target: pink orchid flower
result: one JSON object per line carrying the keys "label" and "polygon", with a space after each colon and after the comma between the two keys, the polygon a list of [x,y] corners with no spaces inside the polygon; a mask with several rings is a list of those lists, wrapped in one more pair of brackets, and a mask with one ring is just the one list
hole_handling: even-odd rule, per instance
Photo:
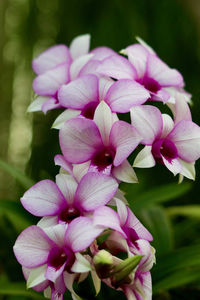
{"label": "pink orchid flower", "polygon": [[50,180],[44,180],[37,183],[28,190],[21,199],[21,202],[25,209],[35,216],[45,217],[38,223],[54,225],[60,223],[69,223],[74,219],[80,216],[91,214],[97,208],[108,203],[116,193],[118,186],[116,180],[109,176],[95,173],[88,173],[83,176],[79,183],[70,175],[64,174],[58,174],[56,177],[56,183]]}
{"label": "pink orchid flower", "polygon": [[[32,287],[40,291],[50,286],[53,294],[52,300],[62,299],[62,294],[65,290],[63,275],[72,272],[79,273],[89,271],[90,267],[87,260],[83,258],[79,252],[83,251],[89,247],[90,245],[103,230],[94,226],[91,219],[86,217],[78,217],[69,224],[60,224],[42,229],[38,226],[31,226],[27,228],[20,234],[15,243],[14,250],[15,255],[18,261],[23,267],[25,275],[28,279],[27,283],[28,287]],[[60,298],[55,298],[59,295]]]}
{"label": "pink orchid flower", "polygon": [[174,124],[174,122],[169,115],[162,115],[156,107],[145,105],[146,106],[135,107],[131,109],[131,119],[133,125],[143,137],[142,144],[147,145],[138,155],[134,163],[134,166],[139,167],[153,167],[157,162],[163,164],[175,175],[179,173],[191,179],[194,179],[194,163],[200,156],[200,127],[190,120],[190,114],[186,115],[186,119],[182,119],[178,114]]}
{"label": "pink orchid flower", "polygon": [[128,61],[126,58],[119,55],[115,55],[105,58],[99,66],[97,70],[101,75],[105,75],[117,79],[127,79],[136,81],[145,87],[149,91],[150,95],[150,100],[166,102],[169,100],[170,96],[169,92],[164,88],[173,87],[178,88],[182,88],[184,84],[182,76],[177,70],[169,68],[155,53],[152,49],[143,42],[140,44],[133,44],[120,52],[128,56]]}
{"label": "pink orchid flower", "polygon": [[[33,90],[38,96],[33,103],[29,106],[28,111],[37,111],[41,110],[45,113],[49,110],[63,107],[59,102],[57,95],[59,88],[64,84],[66,84],[78,77],[85,74],[94,73],[100,61],[109,55],[113,55],[114,51],[106,47],[95,48],[92,53],[89,53],[90,39],[90,34],[86,34],[77,37],[72,41],[69,48],[64,45],[59,45],[51,47],[42,53],[33,60],[33,69],[37,76],[33,82]],[[89,61],[93,58],[92,62]]]}
{"label": "pink orchid flower", "polygon": [[[88,75],[82,76],[73,81],[68,84],[61,87],[58,94],[58,98],[60,103],[63,107],[71,109],[70,114],[72,113],[71,110],[79,110],[79,113],[87,118],[93,119],[94,113],[96,108],[102,99],[110,106],[112,112],[117,112],[121,113],[128,112],[132,106],[137,105],[143,104],[150,96],[146,89],[136,82],[126,79],[115,82],[108,78],[99,78],[95,75]],[[64,112],[67,117],[69,112]]]}
{"label": "pink orchid flower", "polygon": [[87,119],[82,117],[77,117],[70,120],[66,121],[60,131],[60,145],[65,159],[69,162],[75,164],[89,163],[89,172],[101,172],[105,174],[114,176],[119,180],[123,180],[127,182],[136,182],[136,175],[126,159],[138,145],[141,140],[140,136],[135,129],[128,123],[114,119],[110,109],[104,101],[101,101],[95,112],[94,120]]}

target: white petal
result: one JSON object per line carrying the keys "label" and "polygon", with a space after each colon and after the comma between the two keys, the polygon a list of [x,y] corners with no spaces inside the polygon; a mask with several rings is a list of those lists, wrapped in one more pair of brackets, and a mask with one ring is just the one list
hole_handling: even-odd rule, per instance
{"label": "white petal", "polygon": [[51,99],[51,97],[39,96],[28,106],[27,112],[32,112],[41,111],[42,109],[42,105],[47,101]]}
{"label": "white petal", "polygon": [[75,59],[79,57],[88,53],[90,45],[90,38],[91,38],[89,34],[85,34],[83,35],[77,36],[77,37],[73,39],[70,45],[70,48],[69,48],[72,58]]}
{"label": "white petal", "polygon": [[170,116],[166,114],[162,114],[163,126],[162,135],[161,133],[161,138],[162,138],[166,137],[173,128],[174,126],[174,122]]}
{"label": "white petal", "polygon": [[150,146],[145,146],[138,154],[135,159],[133,165],[134,167],[143,168],[149,168],[155,166],[155,164],[156,164],[153,156],[151,152],[152,147]]}
{"label": "white petal", "polygon": [[181,174],[186,177],[192,180],[195,180],[195,174],[196,176],[195,172],[196,174],[195,169],[195,163],[189,163],[184,161],[180,159],[179,160],[179,161],[182,167]]}
{"label": "white petal", "polygon": [[75,254],[76,258],[75,263],[73,265],[71,269],[72,272],[78,273],[82,273],[91,271],[91,267],[90,263],[84,256],[79,253],[77,253]]}
{"label": "white petal", "polygon": [[83,176],[87,173],[90,165],[90,161],[80,164],[75,164],[73,167],[73,172],[74,176],[78,182],[80,181]]}
{"label": "white petal", "polygon": [[138,180],[136,175],[132,167],[126,159],[122,164],[117,167],[114,167],[112,173],[117,179],[124,182],[133,183],[138,183]]}
{"label": "white petal", "polygon": [[109,139],[110,131],[112,127],[112,113],[108,105],[103,101],[101,101],[99,105],[97,107],[95,111],[94,118],[94,120],[99,129],[104,145],[108,145],[109,143]]}
{"label": "white petal", "polygon": [[93,56],[93,54],[87,54],[82,56],[81,56],[78,58],[71,64],[70,69],[70,76],[71,80],[74,80],[77,76],[78,78],[79,73],[81,70],[85,65]]}
{"label": "white petal", "polygon": [[70,175],[64,174],[58,174],[56,177],[56,183],[64,196],[68,204],[69,202],[69,204],[73,203],[74,199],[74,196],[78,185],[74,178]]}
{"label": "white petal", "polygon": [[46,264],[41,266],[30,270],[30,272],[27,282],[27,288],[31,288],[41,283],[46,280],[45,274],[47,266]]}
{"label": "white petal", "polygon": [[60,129],[62,127],[65,122],[66,121],[79,115],[80,113],[80,111],[79,110],[67,109],[59,115],[54,122],[52,126],[52,128],[56,129]]}

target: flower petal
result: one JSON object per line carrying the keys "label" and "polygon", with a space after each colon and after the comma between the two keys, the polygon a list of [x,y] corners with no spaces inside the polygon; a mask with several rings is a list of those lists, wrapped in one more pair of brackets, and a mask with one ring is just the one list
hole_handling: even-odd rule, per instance
{"label": "flower petal", "polygon": [[131,122],[132,124],[137,130],[141,136],[143,138],[141,143],[145,144],[146,145],[151,145],[155,139],[161,135],[163,125],[162,122],[162,116],[158,108],[148,105],[144,105],[146,106],[139,106],[131,108]]}
{"label": "flower petal", "polygon": [[190,121],[184,120],[182,120],[176,124],[174,128],[169,134],[167,138],[173,141],[178,151],[178,154],[181,159],[187,162],[193,162],[199,158],[200,156],[200,127],[196,124]]}
{"label": "flower petal", "polygon": [[131,63],[125,58],[119,55],[115,54],[116,55],[112,55],[104,59],[96,71],[105,76],[108,76],[117,79],[134,79],[137,77],[137,73],[135,69]]}
{"label": "flower petal", "polygon": [[192,117],[191,114],[190,109],[186,100],[186,98],[184,94],[183,93],[175,92],[175,105],[171,104],[169,104],[169,106],[173,113],[175,120],[175,124],[182,120],[185,120],[192,121]]}
{"label": "flower petal", "polygon": [[139,105],[144,103],[150,96],[149,92],[141,85],[135,81],[126,79],[123,79],[116,82],[111,86],[106,95],[105,100],[108,103],[111,108],[113,112],[118,112],[122,113],[129,112],[130,108],[136,105]]}
{"label": "flower petal", "polygon": [[[47,266],[48,265],[43,265],[41,266],[30,270],[30,271],[27,282],[27,288],[33,288],[33,287],[45,282],[46,281],[47,281],[45,277],[45,273]],[[46,287],[46,284],[45,285]]]}
{"label": "flower petal", "polygon": [[181,165],[182,169],[180,173],[184,176],[192,180],[195,180],[195,164],[193,163],[189,163],[184,161],[180,159],[179,160],[179,161]]}
{"label": "flower petal", "polygon": [[93,54],[87,54],[79,57],[75,60],[73,62],[70,67],[70,79],[72,80],[76,79],[79,75],[79,74],[84,66],[86,65],[93,56]]}
{"label": "flower petal", "polygon": [[73,168],[72,164],[66,161],[64,157],[64,156],[58,154],[58,156],[57,154],[54,158],[54,163],[62,168],[70,174],[72,174],[73,170]]}
{"label": "flower petal", "polygon": [[100,101],[105,99],[106,94],[107,92],[114,82],[115,81],[108,77],[101,77],[99,80],[99,97]]}
{"label": "flower petal", "polygon": [[88,74],[92,74],[97,76],[98,78],[100,77],[97,71],[98,68],[101,63],[100,61],[96,60],[92,57],[91,60],[90,60],[84,65],[80,71],[78,76],[80,77]]}
{"label": "flower petal", "polygon": [[73,39],[70,45],[70,52],[73,59],[75,59],[79,57],[88,53],[90,45],[90,38],[91,38],[89,34],[86,34],[78,36],[77,37]]}
{"label": "flower petal", "polygon": [[88,161],[86,162],[81,164],[77,164],[73,166],[73,172],[74,176],[78,182],[80,181],[83,176],[87,173],[90,166],[90,163],[92,162]]}
{"label": "flower petal", "polygon": [[116,151],[116,154],[113,162],[114,166],[118,166],[130,155],[133,150],[137,147],[141,140],[141,136],[140,136],[135,128],[129,124],[123,121],[118,121],[113,124],[110,134],[110,140],[111,144]]}
{"label": "flower petal", "polygon": [[80,253],[76,253],[75,255],[76,259],[74,264],[73,265],[71,269],[72,272],[78,273],[82,273],[91,271],[92,269],[90,262],[82,255]]}
{"label": "flower petal", "polygon": [[80,115],[81,111],[77,110],[67,109],[59,115],[54,122],[52,126],[52,128],[57,129],[61,129],[61,128],[65,122],[66,121],[71,119],[79,115]]}
{"label": "flower petal", "polygon": [[28,106],[27,112],[32,112],[41,111],[42,109],[42,105],[50,99],[51,99],[51,97],[47,97],[39,96]]}
{"label": "flower petal", "polygon": [[44,231],[50,239],[58,246],[60,247],[64,247],[65,243],[64,237],[65,237],[66,230],[68,226],[69,225],[65,223],[62,223],[58,224],[54,225],[56,226],[44,227],[43,228]]}
{"label": "flower petal", "polygon": [[13,249],[18,262],[27,268],[34,268],[42,265],[46,263],[48,258],[49,252],[52,247],[54,244],[53,243],[44,232],[42,229],[36,226],[31,226],[27,228],[18,236]]}
{"label": "flower petal", "polygon": [[138,183],[138,180],[136,175],[135,172],[132,167],[129,163],[128,160],[126,160],[118,166],[113,168],[112,173],[113,176],[119,180],[124,182],[131,183]]}
{"label": "flower petal", "polygon": [[65,204],[65,200],[64,197],[57,186],[53,181],[49,180],[44,180],[39,182],[33,186],[27,191],[25,192],[24,196],[20,199],[22,204],[26,210],[27,210],[31,213],[36,216],[48,216],[55,215],[60,211],[61,207]]}
{"label": "flower petal", "polygon": [[67,230],[65,237],[66,246],[76,253],[84,250],[88,248],[90,245],[103,230],[103,229],[97,226],[94,226],[93,223],[92,219],[85,217],[78,217],[71,222],[68,227]]}
{"label": "flower petal", "polygon": [[57,175],[56,176],[56,183],[60,190],[64,196],[68,204],[72,204],[74,200],[74,196],[78,185],[76,181],[71,175],[63,174],[59,174]]}
{"label": "flower petal", "polygon": [[154,166],[155,166],[156,163],[153,156],[151,151],[152,149],[152,147],[150,146],[145,146],[138,154],[135,159],[133,165],[133,167],[144,168],[150,168]]}
{"label": "flower petal", "polygon": [[87,211],[91,211],[95,209],[100,206],[107,204],[112,198],[115,194],[117,190],[118,186],[117,182],[113,178],[106,175],[90,172],[89,172],[82,178],[78,186],[75,197],[75,203],[82,207]]}
{"label": "flower petal", "polygon": [[162,114],[163,128],[161,136],[161,138],[165,138],[172,130],[174,126],[174,122],[171,117],[167,114]]}
{"label": "flower petal", "polygon": [[42,74],[56,67],[61,64],[65,63],[69,65],[71,62],[71,56],[68,48],[64,45],[56,45],[58,46],[54,46],[41,53],[38,57],[33,60],[33,65],[32,63],[33,69],[37,75]]}
{"label": "flower petal", "polygon": [[63,153],[68,162],[75,163],[82,163],[90,160],[98,148],[102,146],[102,142],[100,134],[98,129],[95,123],[91,120],[80,117],[77,117],[66,122],[60,130],[60,145]]}
{"label": "flower petal", "polygon": [[98,127],[98,128],[100,132],[103,143],[107,146],[109,143],[109,139],[110,131],[112,127],[113,123],[113,120],[112,113],[108,105],[103,101],[101,101],[99,105],[97,107],[95,111],[94,117],[94,121]]}
{"label": "flower petal", "polygon": [[111,56],[112,55],[116,54],[116,52],[111,49],[107,47],[101,46],[103,47],[98,47],[92,50],[92,51],[90,52],[94,54],[93,59],[101,61],[107,57]]}
{"label": "flower petal", "polygon": [[50,110],[59,108],[63,107],[59,104],[61,103],[58,103],[57,99],[56,99],[52,97],[50,98],[45,102],[43,103],[42,108],[43,113],[45,114]]}
{"label": "flower petal", "polygon": [[165,165],[174,175],[175,176],[182,171],[182,167],[178,159],[172,159],[171,162],[170,162],[162,156],[163,163],[165,164]]}
{"label": "flower petal", "polygon": [[78,109],[83,109],[86,104],[96,101],[97,102],[99,101],[98,88],[98,78],[94,75],[85,75],[78,78],[76,79],[66,85],[63,85],[59,91],[58,96],[59,101],[61,105],[67,108]]}
{"label": "flower petal", "polygon": [[36,77],[34,81],[33,82],[33,88],[35,93],[42,96],[54,96],[58,90],[61,86],[63,84],[67,83],[69,80],[69,72],[68,65],[66,64],[62,64],[57,67],[46,72]]}
{"label": "flower petal", "polygon": [[120,233],[124,236],[125,236],[125,234],[121,228],[120,224],[120,220],[118,214],[112,209],[106,206],[101,206],[94,211],[93,220],[94,218],[94,224],[100,226],[101,226],[105,229],[110,228]]}
{"label": "flower petal", "polygon": [[50,265],[48,265],[45,275],[47,279],[53,282],[55,282],[59,276],[63,273],[66,263],[66,262],[61,266],[58,267],[60,268],[56,268]]}
{"label": "flower petal", "polygon": [[169,68],[165,63],[156,56],[154,55],[150,55],[148,56],[147,65],[147,76],[154,79],[155,80],[162,86],[167,86],[165,87],[172,86],[183,87],[184,85],[183,77],[182,76],[177,70]]}
{"label": "flower petal", "polygon": [[139,239],[143,239],[148,241],[152,241],[153,239],[152,235],[151,234],[142,224],[132,212],[127,206],[127,209],[128,215],[125,226],[129,228],[133,228],[139,237]]}

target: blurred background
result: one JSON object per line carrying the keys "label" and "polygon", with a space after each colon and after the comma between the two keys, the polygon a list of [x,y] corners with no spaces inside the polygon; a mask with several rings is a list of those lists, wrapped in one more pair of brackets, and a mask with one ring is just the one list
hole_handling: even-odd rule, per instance
{"label": "blurred background", "polygon": [[[68,45],[75,36],[86,33],[91,33],[91,48],[104,45],[118,51],[130,44],[135,43],[135,36],[139,36],[152,46],[159,56],[163,60],[170,66],[177,69],[183,74],[186,85],[186,90],[192,94],[193,105],[191,108],[194,122],[199,123],[200,107],[200,0],[112,0],[108,1],[76,0],[0,0],[0,160],[0,299],[6,300],[29,299],[42,299],[42,296],[26,290],[20,267],[16,261],[12,252],[12,247],[20,230],[38,221],[21,208],[19,199],[27,188],[37,181],[47,178],[54,178],[58,171],[53,162],[55,154],[60,153],[57,131],[50,128],[59,111],[49,111],[46,116],[41,113],[26,113],[27,108],[33,99],[32,82],[34,76],[31,65],[32,59],[42,51],[55,44],[63,43]],[[200,293],[200,210],[199,201],[200,173],[199,169],[200,163],[196,163],[197,179],[195,183],[185,180],[182,185],[177,185],[178,179],[161,166],[148,170],[136,170],[140,182],[138,186],[125,184],[121,188],[126,192],[131,208],[149,229],[154,236],[154,245],[157,251],[157,263],[152,272],[154,285],[154,299],[200,299]],[[116,293],[104,287],[97,299],[126,299],[122,293]],[[79,290],[84,299],[95,299],[93,287],[87,295],[85,284]],[[68,294],[65,299],[71,299]]]}

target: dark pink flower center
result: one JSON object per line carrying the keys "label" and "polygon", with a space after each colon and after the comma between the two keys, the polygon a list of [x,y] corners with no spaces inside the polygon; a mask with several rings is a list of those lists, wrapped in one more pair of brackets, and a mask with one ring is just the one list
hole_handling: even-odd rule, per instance
{"label": "dark pink flower center", "polygon": [[74,207],[67,207],[65,210],[61,211],[60,216],[59,214],[59,219],[64,222],[69,223],[74,219],[80,216],[80,211]]}
{"label": "dark pink flower center", "polygon": [[93,119],[96,108],[99,103],[94,101],[95,102],[91,102],[86,105],[85,106],[82,111],[81,114],[85,117],[89,119]]}
{"label": "dark pink flower center", "polygon": [[92,160],[92,164],[96,166],[97,166],[98,170],[101,171],[102,171],[109,166],[112,165],[115,153],[114,151],[110,149],[105,148],[100,151],[96,153]]}
{"label": "dark pink flower center", "polygon": [[68,257],[64,250],[59,248],[53,248],[50,253],[48,259],[48,263],[49,265],[57,270],[66,262]]}
{"label": "dark pink flower center", "polygon": [[161,87],[157,81],[152,78],[145,76],[143,79],[143,84],[145,88],[151,92],[155,93],[161,89]]}
{"label": "dark pink flower center", "polygon": [[166,159],[171,163],[172,160],[178,157],[178,152],[176,147],[172,141],[168,139],[161,139],[156,141],[155,141],[152,146],[152,153],[156,161],[163,164],[162,156]]}

